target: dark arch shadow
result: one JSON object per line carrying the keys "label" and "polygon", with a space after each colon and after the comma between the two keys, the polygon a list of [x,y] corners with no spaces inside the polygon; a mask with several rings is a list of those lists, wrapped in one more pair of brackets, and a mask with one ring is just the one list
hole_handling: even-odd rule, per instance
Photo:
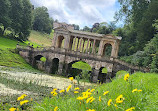
{"label": "dark arch shadow", "polygon": [[109,43],[107,43],[104,45],[103,54],[102,56],[106,56],[110,57],[112,52],[112,45]]}
{"label": "dark arch shadow", "polygon": [[[45,56],[39,55],[38,55],[34,57],[33,60],[33,65],[32,66],[37,69],[39,69],[39,65],[38,63],[39,63],[41,58]],[[41,64],[41,68],[40,69],[43,70],[44,68],[44,64],[45,63]]]}
{"label": "dark arch shadow", "polygon": [[104,68],[105,67],[101,67],[99,70],[99,72],[98,79],[99,83],[104,84],[102,83],[106,82],[107,73],[103,73],[102,71]]}
{"label": "dark arch shadow", "polygon": [[57,47],[59,48],[62,48],[62,44],[64,39],[64,36],[60,36],[62,35],[58,36],[58,37],[57,45],[58,43]]}
{"label": "dark arch shadow", "polygon": [[[72,66],[74,63],[81,62],[81,65],[83,63],[84,64],[85,63],[89,65],[89,64],[84,61],[78,60],[76,61],[70,62],[67,66],[67,71],[65,72],[69,75],[67,76],[71,76],[74,77],[78,75],[82,78],[81,73],[82,73],[82,69],[79,67],[80,68],[72,67]],[[87,72],[90,73],[91,73],[91,71]],[[82,65],[81,67],[83,67]]]}
{"label": "dark arch shadow", "polygon": [[52,61],[52,68],[50,69],[52,69],[51,73],[54,74],[56,74],[58,71],[59,63],[59,59],[58,58],[54,58]]}

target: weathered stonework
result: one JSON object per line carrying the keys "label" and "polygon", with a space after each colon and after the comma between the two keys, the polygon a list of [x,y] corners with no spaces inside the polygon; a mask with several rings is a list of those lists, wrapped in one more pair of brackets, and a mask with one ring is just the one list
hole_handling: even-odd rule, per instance
{"label": "weathered stonework", "polygon": [[[119,42],[120,44],[121,37],[117,37],[110,35],[105,35],[73,30],[71,27],[67,28],[68,27],[62,25],[61,27],[56,27],[54,30],[54,35],[52,43],[52,47],[44,48],[38,48],[34,49],[33,47],[27,46],[29,47],[24,47],[17,45],[17,49],[18,49],[20,55],[29,63],[33,66],[42,70],[44,70],[48,73],[56,72],[59,74],[66,74],[70,65],[71,64],[78,61],[83,61],[87,63],[91,66],[92,69],[91,74],[90,81],[95,82],[96,82],[101,79],[105,82],[109,82],[111,77],[115,76],[115,72],[119,71],[120,70],[129,70],[129,68],[132,72],[134,71],[143,70],[144,72],[144,69],[140,69],[139,67],[132,66],[121,61],[117,59],[119,47]],[[105,52],[107,45],[111,45],[112,46],[111,57],[108,58],[103,56]],[[101,73],[101,68],[107,67],[108,73],[105,77]],[[39,58],[44,57],[46,58],[46,62],[41,62]],[[99,47],[98,51],[96,51],[97,43],[99,43]],[[64,40],[64,45],[63,43]]]}

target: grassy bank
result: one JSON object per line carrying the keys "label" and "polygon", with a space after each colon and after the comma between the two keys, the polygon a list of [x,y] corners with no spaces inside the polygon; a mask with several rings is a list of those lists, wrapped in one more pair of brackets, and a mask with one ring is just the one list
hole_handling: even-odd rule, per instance
{"label": "grassy bank", "polygon": [[[98,87],[93,87],[90,89],[85,89],[81,88],[77,90],[79,92],[75,93],[73,92],[75,92],[73,84],[69,91],[67,87],[67,92],[61,93],[57,92],[56,90],[52,92],[52,97],[48,97],[44,98],[43,102],[39,103],[35,101],[30,101],[29,103],[25,103],[23,106],[24,108],[24,105],[27,110],[38,111],[49,111],[54,110],[55,106],[58,109],[54,111],[91,111],[91,110],[88,109],[95,109],[93,110],[92,111],[131,111],[133,110],[128,110],[126,109],[132,108],[136,110],[137,111],[157,111],[158,109],[158,90],[157,88],[158,84],[157,79],[158,81],[158,75],[153,73],[144,73],[138,72],[128,77],[125,82],[124,78],[124,74],[120,75],[110,83],[96,86]],[[7,105],[6,108],[10,108]],[[19,108],[21,108],[20,106],[19,104]],[[12,107],[14,106],[9,106]]]}

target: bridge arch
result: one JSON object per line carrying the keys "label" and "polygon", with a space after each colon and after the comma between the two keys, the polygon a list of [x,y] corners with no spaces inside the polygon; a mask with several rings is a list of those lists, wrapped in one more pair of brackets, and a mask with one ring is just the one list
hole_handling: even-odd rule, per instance
{"label": "bridge arch", "polygon": [[37,55],[33,57],[33,67],[41,70],[45,70],[45,62],[40,60],[42,59],[41,58],[45,56],[42,55]]}
{"label": "bridge arch", "polygon": [[58,72],[59,64],[59,59],[57,58],[53,58],[52,61],[51,68],[51,72],[52,74],[56,74]]}
{"label": "bridge arch", "polygon": [[64,41],[65,37],[62,35],[60,35],[56,38],[58,38],[57,44],[57,48],[62,48],[63,43],[64,45]]}
{"label": "bridge arch", "polygon": [[66,71],[68,75],[69,76],[73,76],[74,77],[78,75],[79,73],[80,77],[83,70],[87,70],[87,72],[91,72],[92,68],[87,62],[80,60],[76,60],[74,61],[73,61],[67,64],[67,71]]}
{"label": "bridge arch", "polygon": [[111,43],[105,43],[104,45],[103,52],[102,56],[110,56],[108,57],[112,56],[112,49],[113,47]]}

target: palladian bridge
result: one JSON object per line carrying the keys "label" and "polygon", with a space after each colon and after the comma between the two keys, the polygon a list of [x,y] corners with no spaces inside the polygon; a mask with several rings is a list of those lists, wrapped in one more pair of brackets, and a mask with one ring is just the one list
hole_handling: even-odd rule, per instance
{"label": "palladian bridge", "polygon": [[[106,35],[93,33],[74,30],[71,26],[69,27],[65,25],[58,25],[58,26],[54,28],[54,35],[51,47],[33,48],[32,46],[28,46],[26,47],[17,45],[17,49],[18,49],[20,55],[30,64],[34,67],[35,67],[48,73],[52,73],[63,74],[68,75],[73,63],[80,61],[86,62],[87,63],[91,66],[92,70],[91,72],[90,81],[95,82],[97,82],[100,77],[105,79],[103,80],[105,81],[109,81],[111,77],[114,77],[117,71],[122,70],[130,70],[131,72],[138,71],[138,70],[145,71],[145,69],[135,66],[128,64],[117,59],[121,37],[119,37],[111,35]],[[109,46],[111,46],[111,56],[109,57],[105,57],[106,49]],[[107,68],[108,72],[105,76],[102,76],[102,70],[104,67]],[[44,62],[40,61],[41,56],[42,57],[46,57],[46,61]]]}

